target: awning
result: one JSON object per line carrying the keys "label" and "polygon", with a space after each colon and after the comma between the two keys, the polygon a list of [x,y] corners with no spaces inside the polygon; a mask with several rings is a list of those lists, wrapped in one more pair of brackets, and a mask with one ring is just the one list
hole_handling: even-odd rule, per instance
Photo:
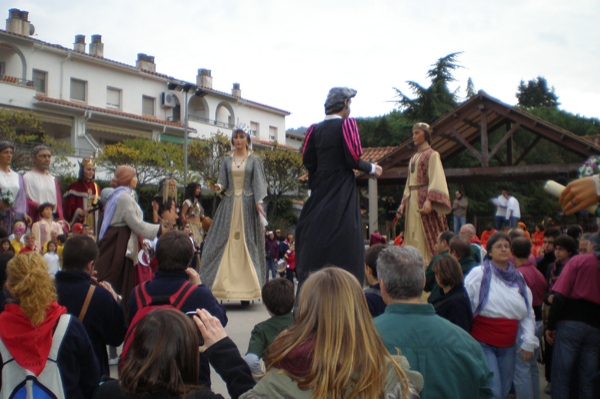
{"label": "awning", "polygon": [[166,134],[161,134],[160,139],[161,142],[168,142],[178,144],[184,145],[184,141],[182,137],[178,137]]}
{"label": "awning", "polygon": [[91,130],[100,132],[104,132],[118,134],[133,137],[141,137],[152,138],[152,131],[146,130],[131,129],[127,128],[114,126],[91,122],[86,122],[86,130]]}
{"label": "awning", "polygon": [[42,122],[47,123],[62,125],[71,127],[73,124],[73,119],[72,117],[56,115],[51,115],[38,113]]}

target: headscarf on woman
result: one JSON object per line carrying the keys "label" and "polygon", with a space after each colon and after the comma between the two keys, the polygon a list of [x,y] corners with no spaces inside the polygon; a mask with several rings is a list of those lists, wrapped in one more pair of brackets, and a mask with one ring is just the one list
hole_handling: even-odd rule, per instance
{"label": "headscarf on woman", "polygon": [[121,165],[116,169],[115,174],[111,181],[111,187],[115,188],[108,198],[108,201],[105,207],[103,222],[98,237],[100,241],[108,229],[116,208],[117,201],[122,194],[130,194],[132,190],[129,186],[132,180],[136,175],[136,169],[126,165]]}

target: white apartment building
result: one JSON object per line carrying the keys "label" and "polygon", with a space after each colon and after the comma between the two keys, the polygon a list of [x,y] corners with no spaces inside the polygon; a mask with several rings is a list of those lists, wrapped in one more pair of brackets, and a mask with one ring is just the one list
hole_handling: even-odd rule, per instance
{"label": "white apartment building", "polygon": [[[183,143],[185,124],[185,101],[188,100],[189,138],[206,138],[219,131],[229,136],[234,126],[244,125],[251,130],[255,143],[266,146],[271,142],[285,143],[285,118],[289,112],[242,98],[239,83],[234,83],[231,94],[212,89],[212,75],[209,69],[199,69],[196,83],[184,82],[156,71],[154,57],[140,53],[134,66],[104,58],[104,46],[100,35],[93,35],[88,46],[84,35],[75,35],[73,49],[31,38],[34,29],[28,18],[28,12],[11,8],[5,30],[0,30],[0,107],[35,111],[42,119],[45,132],[56,139],[68,142],[75,150],[75,157],[89,156],[105,145],[136,137]],[[187,94],[180,90],[183,86],[189,90]],[[176,90],[167,89],[170,83]]]}

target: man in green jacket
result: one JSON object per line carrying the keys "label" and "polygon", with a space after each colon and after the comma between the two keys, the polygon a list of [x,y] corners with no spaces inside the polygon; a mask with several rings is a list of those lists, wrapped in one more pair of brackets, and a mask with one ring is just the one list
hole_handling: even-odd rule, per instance
{"label": "man in green jacket", "polygon": [[425,385],[421,395],[421,399],[446,398],[493,398],[490,384],[492,377],[483,351],[479,343],[461,328],[436,315],[433,306],[429,304],[421,304],[421,299],[425,277],[422,257],[416,248],[410,246],[394,247],[383,249],[378,258],[378,272],[383,300],[388,306],[383,314],[373,320],[388,350],[392,353],[399,351],[407,358],[412,368],[423,375]]}

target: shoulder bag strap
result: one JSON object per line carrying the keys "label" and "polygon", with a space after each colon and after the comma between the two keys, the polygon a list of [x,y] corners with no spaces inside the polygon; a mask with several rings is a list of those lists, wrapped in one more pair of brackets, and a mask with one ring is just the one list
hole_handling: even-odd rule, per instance
{"label": "shoulder bag strap", "polygon": [[83,321],[85,316],[91,300],[95,289],[95,285],[90,285],[78,318],[81,321]]}

